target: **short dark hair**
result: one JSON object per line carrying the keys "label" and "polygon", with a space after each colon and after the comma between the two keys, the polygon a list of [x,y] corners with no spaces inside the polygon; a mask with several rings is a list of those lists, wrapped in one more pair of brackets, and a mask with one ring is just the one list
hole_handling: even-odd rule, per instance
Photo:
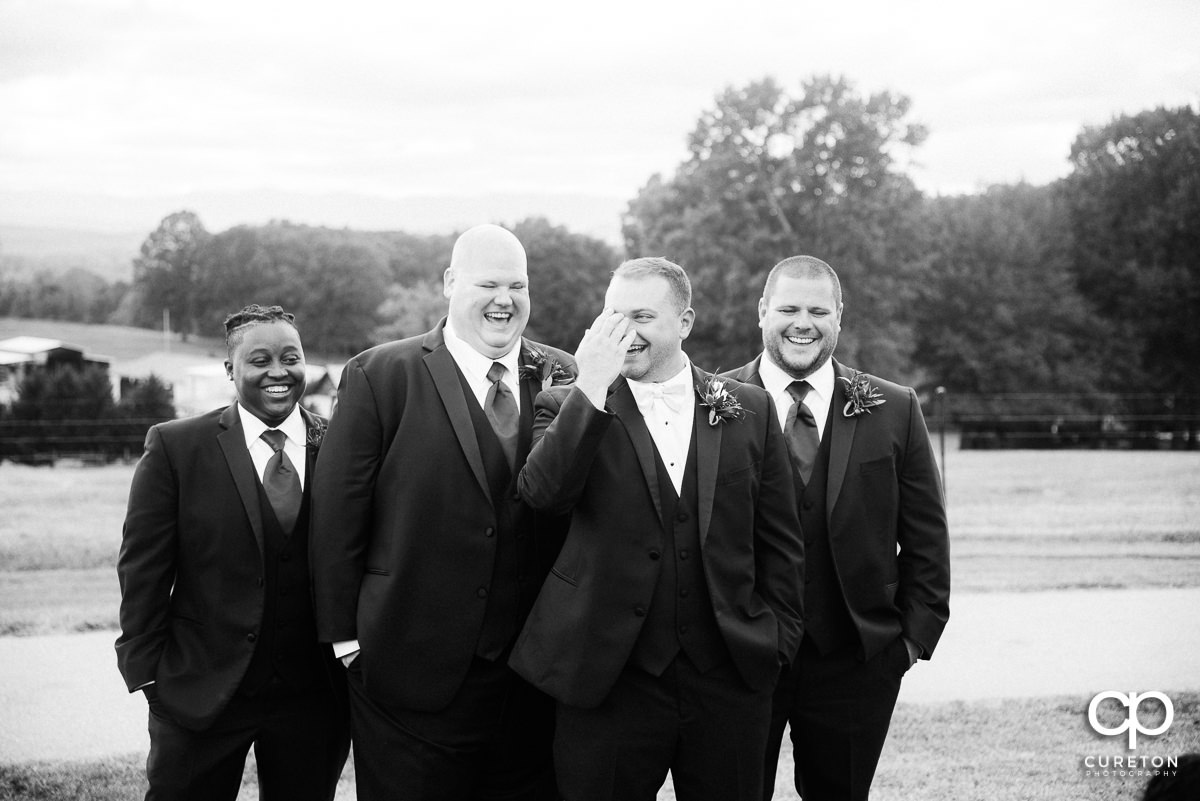
{"label": "short dark hair", "polygon": [[283,322],[290,325],[298,331],[294,314],[284,311],[282,307],[277,305],[266,307],[256,304],[250,304],[238,311],[230,314],[224,319],[225,339],[228,355],[232,357],[233,352],[243,339],[247,329],[255,325],[278,322]]}
{"label": "short dark hair", "polygon": [[815,257],[804,255],[788,257],[776,264],[768,274],[764,287],[762,296],[765,300],[770,298],[781,275],[786,275],[793,278],[806,277],[816,278],[823,277],[827,278],[833,284],[834,298],[838,307],[842,307],[842,292],[840,282],[836,273],[830,265]]}
{"label": "short dark hair", "polygon": [[682,267],[662,257],[644,257],[625,261],[614,270],[613,275],[631,278],[658,277],[664,278],[670,286],[672,296],[677,306],[677,312],[681,313],[691,306],[692,296],[690,281]]}

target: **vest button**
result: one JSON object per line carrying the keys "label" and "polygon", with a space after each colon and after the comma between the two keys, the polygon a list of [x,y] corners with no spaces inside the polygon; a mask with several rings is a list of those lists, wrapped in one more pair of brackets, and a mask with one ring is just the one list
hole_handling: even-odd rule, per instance
{"label": "vest button", "polygon": [[488,595],[488,590],[484,587],[480,587],[477,591],[477,596],[480,598],[486,598]]}
{"label": "vest button", "polygon": [[802,508],[805,511],[811,511],[813,507],[813,501],[804,501]]}
{"label": "vest button", "polygon": [[688,631],[688,627],[687,625],[683,625],[679,627],[679,634],[684,635],[686,635]]}
{"label": "vest button", "polygon": [[634,608],[634,612],[635,616],[639,617],[643,617],[646,615],[646,611],[645,607],[639,605]]}
{"label": "vest button", "polygon": [[685,560],[689,558],[689,554],[688,550],[684,549],[679,552],[679,557],[681,560]]}
{"label": "vest button", "polygon": [[255,642],[257,638],[256,634],[253,632],[247,634],[247,640],[250,642]]}
{"label": "vest button", "polygon": [[289,561],[291,556],[290,552],[286,551],[281,553],[280,558],[281,561]]}
{"label": "vest button", "polygon": [[494,528],[489,527],[484,530],[484,536],[489,538],[494,536]]}
{"label": "vest button", "polygon": [[685,598],[689,596],[689,590],[686,588],[681,588],[679,592],[680,597]]}
{"label": "vest button", "polygon": [[676,516],[676,521],[680,523],[686,522],[689,518],[688,513],[684,511],[680,511]]}
{"label": "vest button", "polygon": [[659,560],[661,556],[660,551],[656,550],[650,550],[649,553],[649,558],[652,560]]}

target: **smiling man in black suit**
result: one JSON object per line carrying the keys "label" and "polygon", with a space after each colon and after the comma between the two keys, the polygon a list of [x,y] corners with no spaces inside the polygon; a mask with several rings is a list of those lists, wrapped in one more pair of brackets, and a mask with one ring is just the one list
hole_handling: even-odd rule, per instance
{"label": "smiling man in black suit", "polygon": [[329,647],[317,644],[307,556],[309,487],[324,421],[298,406],[305,387],[305,358],[293,316],[279,308],[253,305],[226,318],[227,373],[236,390],[237,403],[199,416],[160,424],[150,430],[132,481],[118,566],[122,595],[120,611],[121,634],[116,646],[119,667],[130,691],[142,690],[149,703],[148,799],[234,799],[239,793],[246,754],[254,745],[262,799],[327,801],[332,798],[350,745],[344,679]]}
{"label": "smiling man in black suit", "polygon": [[841,285],[830,265],[807,255],[782,260],[770,272],[758,307],[764,354],[727,376],[767,389],[776,405],[791,455],[807,558],[804,587],[805,637],[796,660],[777,689],[767,757],[764,799],[770,800],[784,726],[791,723],[796,787],[806,801],[847,801],[867,798],[903,676],[917,659],[931,656],[949,617],[950,568],[948,530],[940,477],[915,391],[859,372],[833,360],[843,312]]}

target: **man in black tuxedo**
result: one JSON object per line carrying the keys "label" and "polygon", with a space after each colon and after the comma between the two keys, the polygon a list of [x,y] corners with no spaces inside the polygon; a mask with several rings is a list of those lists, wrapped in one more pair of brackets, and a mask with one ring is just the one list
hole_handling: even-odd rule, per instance
{"label": "man in black tuxedo", "polygon": [[566,540],[515,648],[510,664],[523,676],[558,700],[554,758],[560,789],[569,800],[653,801],[670,771],[680,801],[756,801],[761,791],[763,758],[772,694],[782,665],[791,659],[801,638],[800,595],[803,555],[786,447],[769,398],[761,389],[718,380],[692,364],[680,347],[692,328],[691,289],[684,270],[663,258],[628,261],[615,271],[602,312],[579,346],[577,386],[552,389],[538,396],[533,448],[519,481],[521,495],[535,509],[572,515]]}
{"label": "man in black tuxedo", "polygon": [[777,689],[767,757],[764,799],[770,800],[784,727],[791,723],[796,787],[806,801],[867,799],[904,673],[920,658],[929,659],[948,620],[950,580],[948,530],[940,477],[915,391],[855,370],[833,360],[843,309],[840,282],[830,266],[818,259],[802,255],[781,261],[769,274],[758,310],[765,352],[728,376],[767,389],[775,403],[791,452],[807,559],[804,588],[805,638],[796,660]]}
{"label": "man in black tuxedo", "polygon": [[348,665],[357,789],[360,799],[540,799],[554,796],[551,758],[553,702],[516,676],[505,662],[561,537],[561,526],[520,502],[515,480],[529,450],[534,397],[544,384],[570,379],[573,362],[566,354],[522,338],[530,310],[526,253],[515,235],[493,224],[470,228],[456,242],[443,280],[450,313],[431,332],[366,350],[347,363],[316,474],[312,558],[319,634]]}
{"label": "man in black tuxedo", "polygon": [[236,799],[248,750],[254,745],[262,799],[327,801],[332,798],[350,746],[344,678],[328,646],[318,645],[311,599],[308,557],[308,489],[325,422],[297,405],[305,389],[305,359],[293,316],[277,306],[266,308],[254,305],[226,318],[227,372],[237,394],[236,404],[196,417],[162,423],[151,428],[133,478],[118,563],[121,635],[116,643],[118,665],[130,691],[143,691],[149,704],[148,799]]}

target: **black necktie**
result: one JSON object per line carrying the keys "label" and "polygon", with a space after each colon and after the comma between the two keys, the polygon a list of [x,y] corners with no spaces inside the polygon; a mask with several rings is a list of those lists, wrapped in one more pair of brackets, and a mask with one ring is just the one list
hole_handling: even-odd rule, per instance
{"label": "black necktie", "polygon": [[789,410],[785,426],[785,431],[788,447],[796,470],[805,486],[810,479],[820,443],[816,423],[811,411],[803,402],[812,386],[806,381],[794,381],[785,389],[795,402]]}
{"label": "black necktie", "polygon": [[519,419],[519,413],[511,391],[502,380],[507,368],[499,362],[493,362],[487,374],[487,378],[491,383],[485,399],[484,410],[499,440],[511,469],[515,467]]}
{"label": "black necktie", "polygon": [[261,437],[272,447],[274,453],[267,463],[263,478],[264,488],[278,520],[285,533],[291,533],[299,513],[302,499],[302,490],[299,478],[292,462],[284,451],[286,436],[281,430],[272,429],[262,432]]}

